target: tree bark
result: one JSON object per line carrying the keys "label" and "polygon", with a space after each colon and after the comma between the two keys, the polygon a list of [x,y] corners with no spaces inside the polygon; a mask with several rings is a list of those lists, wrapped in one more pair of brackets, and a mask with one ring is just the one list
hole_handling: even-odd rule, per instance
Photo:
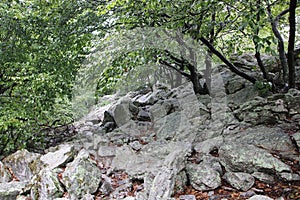
{"label": "tree bark", "polygon": [[289,86],[290,88],[294,88],[295,86],[295,60],[294,56],[295,40],[295,28],[296,30],[295,23],[295,13],[297,4],[297,0],[290,0],[289,11],[289,23],[290,29],[289,33],[288,50],[288,59],[289,77]]}
{"label": "tree bark", "polygon": [[208,40],[203,37],[201,37],[199,38],[201,42],[208,47],[210,51],[214,54],[223,62],[228,66],[231,71],[240,76],[244,78],[254,84],[257,80],[253,77],[243,72],[234,66],[229,60],[224,57],[222,53],[221,53],[210,44]]}
{"label": "tree bark", "polygon": [[[258,43],[257,41],[253,39],[253,40],[255,47],[255,55],[258,65],[260,68],[263,74],[263,78],[267,80],[268,80],[268,73],[261,59],[261,55],[259,50]],[[256,5],[257,12],[256,17],[256,23],[259,24],[260,20],[260,14],[259,10],[261,5],[261,1],[259,0],[257,0]],[[259,34],[259,27],[260,26],[256,27],[255,34],[256,35],[258,36]]]}
{"label": "tree bark", "polygon": [[289,12],[289,9],[285,10],[282,12],[273,20],[271,12],[271,8],[269,4],[267,8],[269,16],[269,17],[271,20],[272,30],[274,34],[278,41],[278,49],[280,62],[282,67],[283,75],[283,81],[286,85],[287,83],[287,77],[288,65],[286,55],[285,56],[284,43],[283,38],[282,38],[280,33],[277,28],[279,20],[281,17]]}

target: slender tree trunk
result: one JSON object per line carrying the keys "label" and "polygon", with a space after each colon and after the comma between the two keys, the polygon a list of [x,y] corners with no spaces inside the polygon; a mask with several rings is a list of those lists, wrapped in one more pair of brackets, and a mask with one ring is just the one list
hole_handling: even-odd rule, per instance
{"label": "slender tree trunk", "polygon": [[269,4],[267,8],[269,16],[269,17],[271,21],[272,29],[273,32],[278,41],[278,47],[279,57],[282,68],[283,76],[283,80],[284,84],[287,84],[287,79],[288,65],[286,55],[285,56],[284,43],[283,38],[282,38],[280,33],[277,28],[279,20],[282,16],[289,12],[289,10],[285,10],[278,15],[273,21],[273,18],[271,12],[271,8]]}
{"label": "slender tree trunk", "polygon": [[297,0],[290,0],[289,11],[289,21],[290,29],[289,33],[288,50],[288,59],[289,77],[289,86],[290,88],[294,88],[295,86],[295,60],[294,56],[295,40],[295,12],[297,4]]}
{"label": "slender tree trunk", "polygon": [[[261,55],[259,50],[258,43],[257,41],[253,39],[253,40],[255,47],[255,55],[258,65],[260,68],[263,74],[263,78],[267,80],[268,80],[268,73],[261,59]],[[259,24],[260,20],[260,14],[259,10],[261,6],[261,1],[259,0],[257,0],[256,5],[257,12],[256,17],[256,23]],[[255,31],[255,35],[259,36],[259,27],[258,25]]]}
{"label": "slender tree trunk", "polygon": [[256,81],[256,79],[254,77],[250,76],[247,74],[243,72],[234,66],[229,60],[224,57],[222,53],[221,53],[210,44],[208,40],[203,37],[199,37],[200,41],[204,43],[204,45],[206,45],[212,53],[216,55],[220,60],[228,66],[231,71],[240,76],[244,78],[254,84]]}

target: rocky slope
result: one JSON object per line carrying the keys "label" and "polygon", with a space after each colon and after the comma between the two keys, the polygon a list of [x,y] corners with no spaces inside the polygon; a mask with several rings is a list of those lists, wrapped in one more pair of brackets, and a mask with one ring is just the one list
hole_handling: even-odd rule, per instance
{"label": "rocky slope", "polygon": [[289,199],[299,199],[300,179],[300,158],[299,154],[300,140],[300,91],[293,89],[284,94],[277,94],[262,98],[262,93],[242,79],[233,75],[223,68],[218,75],[223,81],[214,83],[212,95],[195,96],[189,82],[173,90],[163,85],[155,85],[153,90],[128,93],[126,96],[104,96],[90,114],[75,124],[78,133],[71,141],[49,149],[43,155],[22,150],[3,159],[0,164],[0,199],[58,199],[116,199],[141,200],[178,199],[182,200],[205,199]]}

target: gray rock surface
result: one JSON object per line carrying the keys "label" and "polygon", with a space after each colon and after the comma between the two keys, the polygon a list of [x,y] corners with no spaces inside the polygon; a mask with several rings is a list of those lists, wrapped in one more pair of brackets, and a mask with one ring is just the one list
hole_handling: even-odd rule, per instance
{"label": "gray rock surface", "polygon": [[259,148],[253,145],[249,145],[236,143],[227,143],[220,147],[219,153],[222,164],[230,171],[252,173],[257,171],[264,172],[272,172],[276,173],[287,172],[291,172],[291,168],[280,160],[276,158],[271,154],[267,151]]}
{"label": "gray rock surface", "polygon": [[208,163],[204,162],[205,163],[195,164],[190,164],[187,166],[187,170],[188,176],[192,186],[196,189],[201,191],[212,190],[220,186],[221,186],[221,177],[219,172],[215,169]]}
{"label": "gray rock surface", "polygon": [[62,165],[64,165],[72,159],[73,159],[75,154],[74,147],[73,145],[66,144],[58,146],[58,150],[53,152],[50,152],[42,156],[41,156],[40,160],[48,167],[51,169],[53,169]]}
{"label": "gray rock surface", "polygon": [[13,182],[5,183],[0,183],[0,199],[3,200],[11,200],[16,199],[19,194],[21,193],[28,183],[29,182],[25,182],[21,181],[22,182],[11,181]]}
{"label": "gray rock surface", "polygon": [[2,161],[4,165],[11,168],[14,173],[15,176],[21,181],[30,181],[33,176],[34,172],[38,171],[37,168],[35,161],[42,155],[34,153],[29,152],[26,150],[19,150],[13,154],[3,159]]}
{"label": "gray rock surface", "polygon": [[254,177],[249,174],[241,172],[226,172],[223,177],[231,186],[238,190],[247,191],[254,185],[254,181],[255,181]]}
{"label": "gray rock surface", "polygon": [[85,194],[92,194],[96,192],[100,184],[101,180],[101,172],[94,161],[89,158],[89,153],[85,150],[81,150],[77,156],[74,160],[74,161],[68,164],[63,174],[62,175],[62,181],[66,188],[70,196],[71,200],[76,199],[82,198]]}
{"label": "gray rock surface", "polygon": [[3,164],[0,160],[0,183],[4,183],[9,182],[12,180],[12,176],[9,171]]}
{"label": "gray rock surface", "polygon": [[58,173],[54,171],[51,171],[54,169],[46,167],[40,171],[37,176],[33,178],[32,183],[33,181],[33,186],[31,190],[31,198],[34,200],[42,200],[49,199],[58,198],[62,196],[64,192],[63,188],[62,188],[58,179]]}
{"label": "gray rock surface", "polygon": [[255,195],[250,198],[247,200],[273,200],[275,199],[262,195]]}

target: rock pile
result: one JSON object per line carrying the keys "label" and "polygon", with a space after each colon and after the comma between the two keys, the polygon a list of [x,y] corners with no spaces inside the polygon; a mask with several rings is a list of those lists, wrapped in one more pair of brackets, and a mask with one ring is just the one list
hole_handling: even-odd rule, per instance
{"label": "rock pile", "polygon": [[[266,98],[259,97],[258,91],[244,81],[224,70],[220,73],[223,78],[225,87],[217,87],[213,89],[214,93],[210,96],[206,95],[198,96],[194,94],[192,86],[188,83],[174,89],[161,85],[156,85],[153,90],[146,93],[132,92],[122,97],[106,97],[91,113],[76,124],[78,133],[72,141],[50,149],[43,155],[21,150],[3,159],[0,165],[0,199],[54,199],[58,200],[69,199],[73,200],[80,199],[114,199],[141,200],[176,199],[175,196],[182,200],[197,199],[196,195],[185,193],[188,186],[196,190],[206,192],[208,199],[231,199],[230,195],[226,196],[219,195],[213,191],[218,188],[226,188],[232,191],[242,191],[240,198],[249,199],[273,199],[263,195],[261,191],[255,187],[255,182],[260,181],[267,184],[271,184],[280,181],[286,181],[295,185],[299,184],[300,178],[299,152],[300,142],[300,91],[292,90],[285,94],[272,95]],[[294,192],[292,187],[286,194]],[[104,101],[108,101],[106,105],[102,105]]]}

